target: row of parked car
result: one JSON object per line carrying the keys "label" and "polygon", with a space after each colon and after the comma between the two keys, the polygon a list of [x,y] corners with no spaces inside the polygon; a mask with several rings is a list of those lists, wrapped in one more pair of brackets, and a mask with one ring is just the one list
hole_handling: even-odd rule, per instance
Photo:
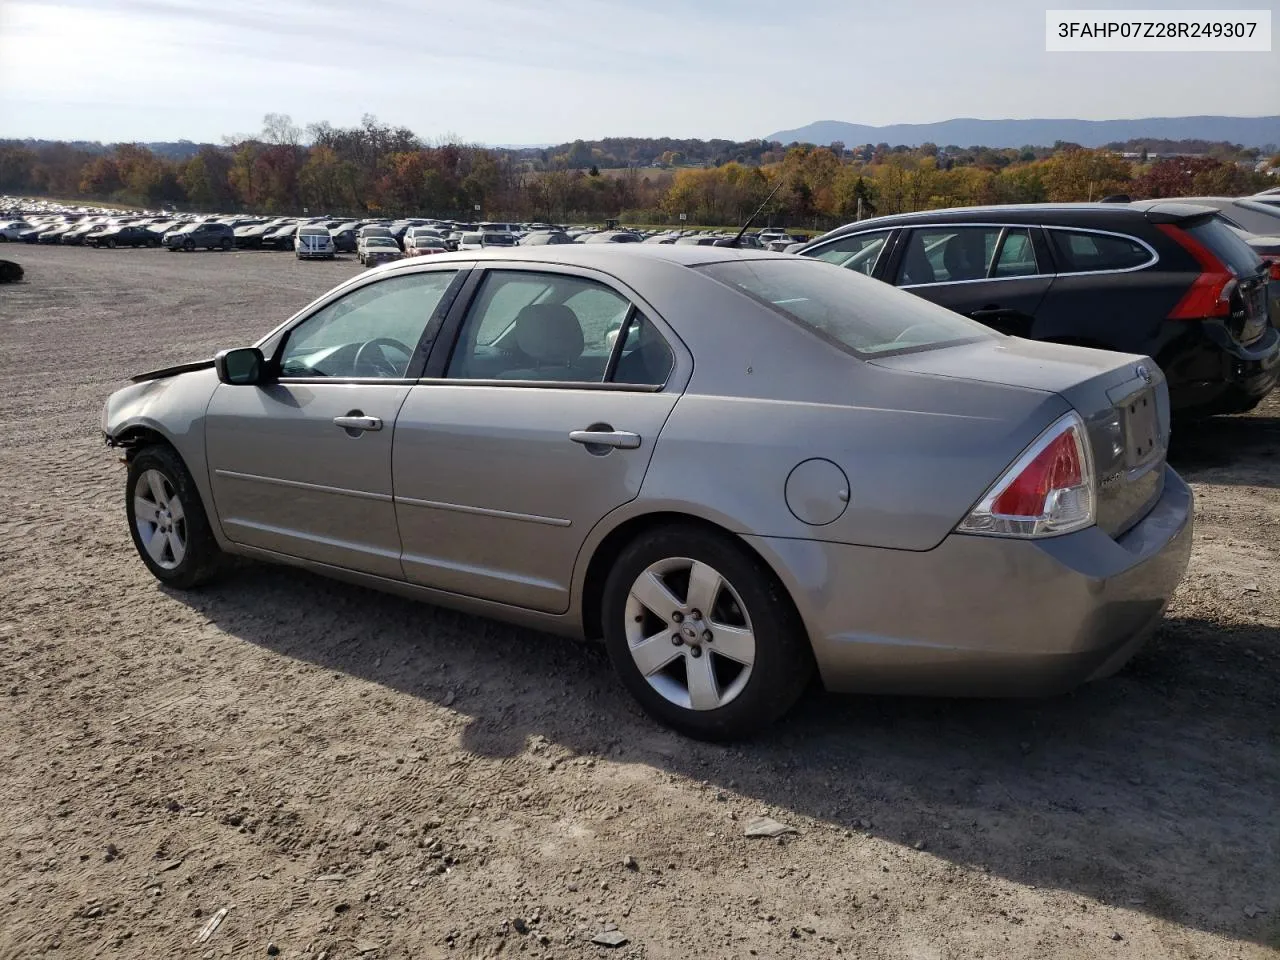
{"label": "row of parked car", "polygon": [[[361,249],[361,240],[377,236],[391,240],[400,255],[411,256],[437,252],[503,246],[572,243],[617,243],[640,242],[708,245],[735,234],[716,231],[607,229],[546,223],[466,222],[428,218],[355,220],[327,218],[197,217],[186,215],[128,215],[110,211],[61,211],[0,220],[0,241],[110,247],[163,247],[176,251],[250,249],[292,250],[299,259],[326,258],[342,253],[356,253],[363,262],[375,263],[394,257],[387,244],[367,244],[378,249],[368,254]],[[743,237],[743,246],[778,249],[808,238],[778,229],[764,229]]]}

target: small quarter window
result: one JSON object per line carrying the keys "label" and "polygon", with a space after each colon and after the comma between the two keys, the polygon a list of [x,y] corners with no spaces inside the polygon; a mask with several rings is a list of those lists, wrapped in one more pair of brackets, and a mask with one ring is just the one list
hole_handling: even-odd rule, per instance
{"label": "small quarter window", "polygon": [[1152,260],[1152,254],[1147,248],[1132,238],[1122,236],[1052,228],[1047,230],[1060,274],[1131,269],[1145,265]]}
{"label": "small quarter window", "polygon": [[666,340],[647,317],[636,310],[627,326],[625,338],[611,381],[617,383],[658,386],[665,385],[674,365],[674,355]]}

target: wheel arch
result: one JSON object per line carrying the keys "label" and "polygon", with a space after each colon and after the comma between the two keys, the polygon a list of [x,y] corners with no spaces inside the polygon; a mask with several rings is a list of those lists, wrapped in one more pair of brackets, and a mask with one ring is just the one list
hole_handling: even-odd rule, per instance
{"label": "wheel arch", "polygon": [[581,597],[581,624],[584,637],[596,641],[603,637],[602,611],[604,587],[610,571],[623,550],[638,537],[655,528],[671,525],[693,526],[732,539],[749,555],[759,562],[775,581],[790,606],[798,624],[804,624],[795,601],[784,580],[765,556],[744,538],[720,523],[672,507],[629,516],[606,533],[593,549],[582,580]]}
{"label": "wheel arch", "polygon": [[141,450],[154,445],[164,445],[174,452],[190,471],[190,466],[178,448],[166,434],[156,427],[147,423],[136,423],[126,427],[110,438],[111,446],[123,449],[126,461],[130,460]]}

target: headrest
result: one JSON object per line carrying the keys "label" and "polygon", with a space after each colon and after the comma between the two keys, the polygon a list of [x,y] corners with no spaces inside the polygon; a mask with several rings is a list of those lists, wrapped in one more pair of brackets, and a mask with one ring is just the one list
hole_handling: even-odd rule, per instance
{"label": "headrest", "polygon": [[525,307],[517,314],[514,333],[516,344],[523,353],[538,363],[571,363],[580,357],[584,348],[584,336],[579,320],[571,309],[561,304],[534,304]]}

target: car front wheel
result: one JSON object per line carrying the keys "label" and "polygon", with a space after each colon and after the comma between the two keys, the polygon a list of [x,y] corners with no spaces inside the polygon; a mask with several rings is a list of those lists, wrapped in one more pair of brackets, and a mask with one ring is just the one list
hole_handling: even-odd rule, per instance
{"label": "car front wheel", "polygon": [[798,616],[784,589],[764,563],[729,535],[691,525],[673,525],[650,530],[623,550],[606,581],[602,605],[606,649],[622,682],[653,718],[689,736],[710,741],[748,737],[781,718],[797,702],[813,672],[812,652]]}
{"label": "car front wheel", "polygon": [[126,509],[131,536],[141,559],[155,577],[165,584],[180,589],[194,588],[211,580],[223,569],[225,558],[214,537],[193,479],[177,454],[168,446],[156,445],[141,450],[130,461],[126,484]]}

